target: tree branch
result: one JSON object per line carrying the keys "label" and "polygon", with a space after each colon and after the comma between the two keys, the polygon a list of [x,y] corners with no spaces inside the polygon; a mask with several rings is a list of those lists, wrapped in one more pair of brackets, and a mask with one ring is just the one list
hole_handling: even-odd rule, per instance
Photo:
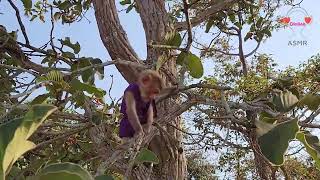
{"label": "tree branch", "polygon": [[[223,0],[225,1],[220,1],[220,2],[215,4],[209,8],[205,11],[201,13],[200,13],[195,17],[190,20],[193,27],[198,25],[206,20],[211,16],[222,10],[229,8],[234,3],[238,1],[236,0]],[[179,31],[187,30],[187,23],[185,22],[179,22],[175,24],[175,28]]]}
{"label": "tree branch", "polygon": [[[96,19],[101,38],[101,39],[112,59],[119,59],[128,61],[133,62],[138,64],[142,64],[137,55],[131,46],[124,30],[121,24],[119,19],[118,14],[115,3],[117,1],[111,0],[94,0],[93,3],[94,6]],[[125,79],[129,82],[133,82],[136,80],[138,72],[134,67],[125,66],[120,64],[115,65],[119,71]]]}
{"label": "tree branch", "polygon": [[243,56],[246,58],[254,54],[258,49],[260,47],[261,41],[259,41],[255,49],[253,50],[249,53]]}
{"label": "tree branch", "polygon": [[29,45],[29,40],[27,35],[26,30],[22,22],[20,15],[19,10],[12,1],[13,0],[8,0],[8,1],[13,9],[15,10],[16,15],[18,22],[20,26],[20,28],[25,39],[27,45],[28,43]]}
{"label": "tree branch", "polygon": [[187,52],[188,52],[191,46],[193,40],[192,35],[192,27],[191,22],[189,16],[189,5],[188,0],[183,0],[184,13],[186,17],[187,28],[188,34],[187,44],[186,48],[185,48]]}

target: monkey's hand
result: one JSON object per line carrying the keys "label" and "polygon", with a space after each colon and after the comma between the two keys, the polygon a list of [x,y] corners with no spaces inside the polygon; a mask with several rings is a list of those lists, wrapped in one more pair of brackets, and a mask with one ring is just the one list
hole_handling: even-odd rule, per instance
{"label": "monkey's hand", "polygon": [[145,133],[144,132],[143,128],[141,128],[141,129],[135,132],[134,137],[135,138],[139,138],[143,137]]}
{"label": "monkey's hand", "polygon": [[151,126],[151,125],[147,123],[148,124],[143,124],[142,127],[145,134],[148,134],[150,132]]}

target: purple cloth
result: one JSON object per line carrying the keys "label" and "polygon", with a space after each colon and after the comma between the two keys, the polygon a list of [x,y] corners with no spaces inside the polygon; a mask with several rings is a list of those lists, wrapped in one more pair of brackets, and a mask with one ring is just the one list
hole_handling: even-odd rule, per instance
{"label": "purple cloth", "polygon": [[[136,110],[139,120],[141,124],[146,124],[147,122],[147,114],[150,103],[152,103],[154,108],[154,113],[156,117],[156,113],[155,102],[153,99],[152,102],[145,102],[143,101],[141,96],[140,91],[138,84],[134,83],[132,84],[131,84],[126,88],[125,92],[130,91],[133,95],[135,100],[136,106]],[[123,114],[123,117],[121,121],[120,122],[120,126],[119,135],[121,138],[124,137],[133,137],[135,132],[133,128],[128,119],[129,118],[126,112],[126,107],[127,109],[126,103],[124,98],[122,101],[120,112]]]}

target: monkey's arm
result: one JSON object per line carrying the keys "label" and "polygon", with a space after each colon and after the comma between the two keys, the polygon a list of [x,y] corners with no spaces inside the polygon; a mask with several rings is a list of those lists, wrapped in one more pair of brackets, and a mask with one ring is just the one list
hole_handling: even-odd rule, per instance
{"label": "monkey's arm", "polygon": [[147,122],[144,126],[144,130],[146,133],[149,132],[150,129],[154,120],[153,104],[151,103],[148,109],[147,116]]}
{"label": "monkey's arm", "polygon": [[143,133],[143,130],[138,117],[136,110],[136,103],[134,97],[134,96],[131,92],[127,91],[124,96],[126,104],[126,111],[128,118],[129,121],[131,125],[135,131],[135,135],[137,135]]}

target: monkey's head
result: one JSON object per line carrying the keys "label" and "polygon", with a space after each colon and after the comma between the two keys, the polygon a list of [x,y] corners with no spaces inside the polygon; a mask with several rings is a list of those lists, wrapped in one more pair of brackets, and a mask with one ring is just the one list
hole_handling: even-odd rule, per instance
{"label": "monkey's head", "polygon": [[162,78],[161,77],[158,72],[151,70],[147,70],[140,73],[138,79],[138,83],[142,92],[141,92],[143,95],[144,96],[150,100],[154,99],[160,92],[164,87],[164,83]]}

